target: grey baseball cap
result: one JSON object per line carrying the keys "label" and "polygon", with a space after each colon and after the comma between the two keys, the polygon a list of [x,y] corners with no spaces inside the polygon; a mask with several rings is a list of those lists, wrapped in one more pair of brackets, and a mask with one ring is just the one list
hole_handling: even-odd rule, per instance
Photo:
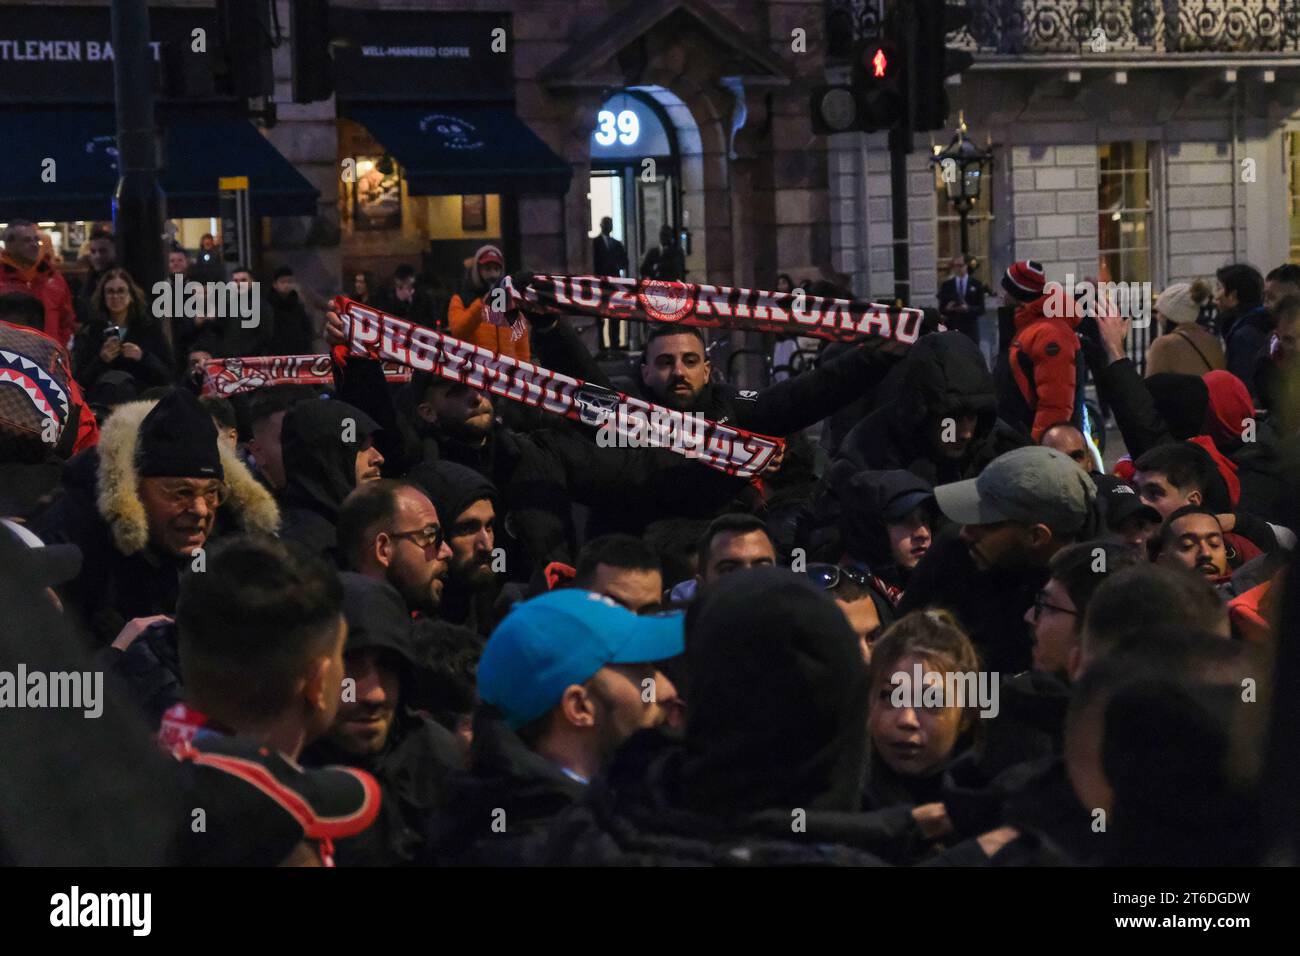
{"label": "grey baseball cap", "polygon": [[935,497],[942,512],[953,521],[967,526],[1009,521],[1045,524],[1055,532],[1066,534],[1078,531],[1085,525],[1094,506],[1097,490],[1092,478],[1063,453],[1043,446],[1026,446],[1003,454],[990,463],[977,478],[935,487]]}

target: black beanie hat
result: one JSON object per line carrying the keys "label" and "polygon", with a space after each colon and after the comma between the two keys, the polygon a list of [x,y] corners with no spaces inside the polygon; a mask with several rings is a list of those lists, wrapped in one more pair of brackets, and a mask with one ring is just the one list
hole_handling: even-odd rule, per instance
{"label": "black beanie hat", "polygon": [[418,464],[407,473],[406,480],[420,487],[434,505],[443,524],[448,527],[467,509],[476,502],[483,499],[491,500],[496,507],[499,497],[494,484],[475,470],[449,460]]}
{"label": "black beanie hat", "polygon": [[219,453],[216,427],[211,417],[192,393],[174,387],[163,396],[142,421],[139,433],[137,456],[137,470],[140,477],[177,477],[222,479],[224,475]]}

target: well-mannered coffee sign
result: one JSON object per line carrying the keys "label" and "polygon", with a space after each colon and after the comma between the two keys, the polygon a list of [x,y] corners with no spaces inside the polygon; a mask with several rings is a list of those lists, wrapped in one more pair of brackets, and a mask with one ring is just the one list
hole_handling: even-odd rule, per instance
{"label": "well-mannered coffee sign", "polygon": [[514,89],[512,66],[513,42],[508,14],[440,14],[435,17],[423,12],[362,10],[334,7],[331,11],[331,31],[342,44],[334,49],[336,84],[340,97],[354,101],[428,101],[432,99],[467,99],[490,100],[510,99]]}
{"label": "well-mannered coffee sign", "polygon": [[[35,102],[112,102],[114,49],[108,7],[33,8],[8,6],[0,20],[0,94],[8,103]],[[153,58],[155,62],[155,88],[161,95],[188,98],[206,98],[214,95],[214,66],[220,56],[215,15],[212,9],[178,8],[154,8],[150,10]]]}

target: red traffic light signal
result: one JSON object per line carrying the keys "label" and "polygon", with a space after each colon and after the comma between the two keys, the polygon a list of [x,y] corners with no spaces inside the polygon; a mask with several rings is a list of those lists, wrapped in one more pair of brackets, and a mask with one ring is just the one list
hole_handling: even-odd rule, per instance
{"label": "red traffic light signal", "polygon": [[858,50],[855,65],[855,85],[861,86],[880,85],[890,85],[898,78],[902,63],[895,48],[888,44],[875,42],[861,45]]}

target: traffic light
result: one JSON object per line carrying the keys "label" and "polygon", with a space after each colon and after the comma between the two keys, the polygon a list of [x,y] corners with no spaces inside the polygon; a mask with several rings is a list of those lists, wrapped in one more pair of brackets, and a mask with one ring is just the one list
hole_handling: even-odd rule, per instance
{"label": "traffic light", "polygon": [[268,0],[217,0],[217,18],[224,58],[219,68],[220,83],[225,93],[241,98],[268,96],[274,93],[274,77],[272,65],[270,6]]}
{"label": "traffic light", "polygon": [[854,131],[870,132],[890,129],[904,118],[906,111],[905,68],[897,48],[890,43],[873,41],[858,44],[853,51],[852,86],[836,85],[815,87],[812,94],[813,131],[820,134]]}
{"label": "traffic light", "polygon": [[916,132],[945,128],[950,107],[945,88],[946,77],[961,73],[971,66],[973,58],[969,52],[947,46],[948,35],[963,28],[970,22],[971,12],[968,6],[952,6],[945,0],[913,0],[913,14],[916,26],[915,40],[909,65],[913,71],[915,100],[912,111],[912,127]]}
{"label": "traffic light", "polygon": [[307,103],[327,99],[334,92],[333,63],[330,54],[331,33],[329,15],[329,0],[290,0],[291,83],[294,103]]}

